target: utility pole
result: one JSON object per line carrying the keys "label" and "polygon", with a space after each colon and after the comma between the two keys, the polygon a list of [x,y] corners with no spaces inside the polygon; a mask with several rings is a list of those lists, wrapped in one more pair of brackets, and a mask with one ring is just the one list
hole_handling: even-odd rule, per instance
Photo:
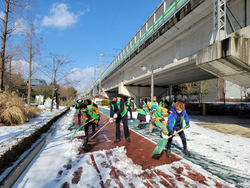
{"label": "utility pole", "polygon": [[101,68],[102,68],[101,63],[102,62],[101,59],[102,56],[107,57],[116,57],[115,54],[102,54],[100,50],[100,60],[99,71],[100,69],[99,74],[99,95],[100,95],[102,90],[101,89],[101,71],[102,73]]}
{"label": "utility pole", "polygon": [[95,65],[94,71],[94,75],[93,88],[93,96],[96,96],[95,84],[96,78],[96,70],[97,66]]}

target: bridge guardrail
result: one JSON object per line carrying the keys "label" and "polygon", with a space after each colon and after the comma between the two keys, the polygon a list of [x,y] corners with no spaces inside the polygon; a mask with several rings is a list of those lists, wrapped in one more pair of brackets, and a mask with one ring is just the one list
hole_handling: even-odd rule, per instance
{"label": "bridge guardrail", "polygon": [[128,43],[115,58],[105,70],[94,83],[90,89],[86,92],[88,93],[92,90],[93,86],[98,85],[101,79],[102,80],[106,77],[115,69],[128,57],[138,48],[135,47],[138,47],[155,33],[159,28],[173,17],[176,12],[177,12],[189,2],[191,0],[172,0],[173,2],[169,7],[165,7],[167,6],[166,4],[167,0],[164,0],[155,10],[154,12],[142,26],[136,33]]}

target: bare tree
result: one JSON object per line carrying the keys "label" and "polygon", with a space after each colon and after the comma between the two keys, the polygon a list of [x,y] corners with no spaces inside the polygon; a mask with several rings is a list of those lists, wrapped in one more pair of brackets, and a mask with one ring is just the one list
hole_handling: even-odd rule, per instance
{"label": "bare tree", "polygon": [[217,91],[216,96],[216,100],[219,101],[220,99],[220,92],[222,88],[223,84],[223,79],[221,78],[216,78],[218,79],[214,79],[212,82],[215,87]]}
{"label": "bare tree", "polygon": [[68,76],[74,73],[76,71],[69,70],[67,66],[74,61],[70,59],[69,56],[62,55],[51,53],[49,55],[50,60],[51,58],[52,60],[52,64],[51,62],[45,63],[43,63],[43,70],[39,69],[40,70],[47,76],[51,79],[52,83],[52,92],[51,99],[52,97],[51,104],[51,113],[53,109],[53,103],[55,92],[56,84],[61,81],[65,80]]}
{"label": "bare tree", "polygon": [[[5,60],[7,64],[6,70],[7,70],[6,74],[4,74],[4,83],[7,87],[8,86],[10,92],[12,92],[16,85],[20,85],[20,79],[16,79],[22,77],[23,76],[19,74],[21,73],[19,70],[20,67],[19,66],[16,62],[20,59],[20,49],[21,49],[19,45],[13,47],[11,42],[10,41],[7,45],[5,57]],[[15,62],[14,64],[13,66],[13,62]],[[20,75],[17,75],[18,74]]]}
{"label": "bare tree", "polygon": [[5,54],[6,42],[9,37],[14,34],[16,34],[27,14],[30,12],[32,4],[31,2],[36,1],[34,0],[1,0],[0,8],[4,13],[2,17],[0,17],[1,38],[2,40],[1,46],[0,61],[0,90],[3,90],[3,79],[5,68]]}
{"label": "bare tree", "polygon": [[197,94],[197,100],[199,100],[199,95],[200,93],[198,92],[201,92],[201,99],[200,97],[201,101],[200,101],[202,104],[202,99],[203,95],[206,95],[210,93],[211,91],[211,89],[207,87],[210,82],[210,80],[204,80],[196,82],[195,83],[194,85],[196,86],[200,86],[195,88],[195,92],[193,93]]}
{"label": "bare tree", "polygon": [[195,89],[194,86],[194,82],[190,82],[192,83],[186,83],[184,84],[186,88],[186,92],[188,100],[189,102],[191,100],[191,96]]}
{"label": "bare tree", "polygon": [[41,38],[37,38],[35,34],[35,31],[33,21],[33,16],[31,15],[28,20],[28,26],[26,31],[24,35],[23,36],[23,57],[25,61],[29,63],[29,73],[28,92],[28,102],[27,100],[28,107],[30,107],[31,95],[31,78],[36,71],[37,71],[39,66],[41,66],[41,62],[39,58],[41,54],[40,51],[42,47],[43,39]]}

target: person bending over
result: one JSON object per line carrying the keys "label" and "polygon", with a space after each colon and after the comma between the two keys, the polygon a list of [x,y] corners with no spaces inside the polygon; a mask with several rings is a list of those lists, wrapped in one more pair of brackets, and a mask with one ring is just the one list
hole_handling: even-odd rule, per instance
{"label": "person bending over", "polygon": [[[174,134],[174,131],[177,131],[181,129],[185,126],[184,123],[185,120],[186,126],[190,127],[189,122],[188,113],[187,115],[185,108],[184,103],[183,103],[179,101],[175,103],[171,110],[172,111],[169,116],[168,121],[169,136]],[[187,146],[186,138],[184,132],[185,131],[182,131],[178,133],[182,141],[183,149],[183,153],[186,155],[191,156],[190,152],[188,151]],[[167,148],[167,157],[171,157],[171,145],[173,137],[172,137],[168,139]]]}
{"label": "person bending over", "polygon": [[124,131],[125,139],[129,142],[131,142],[129,135],[129,132],[127,120],[127,110],[124,104],[124,100],[118,97],[112,97],[112,99],[110,105],[110,122],[113,122],[113,119],[116,119],[116,141],[115,139],[114,143],[117,143],[121,141],[120,138],[120,123],[122,120]]}

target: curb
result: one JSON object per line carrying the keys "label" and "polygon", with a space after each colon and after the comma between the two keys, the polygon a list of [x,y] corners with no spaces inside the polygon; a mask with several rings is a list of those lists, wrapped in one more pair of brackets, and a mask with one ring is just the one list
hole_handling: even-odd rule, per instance
{"label": "curb", "polygon": [[[37,143],[33,143],[37,145],[28,153],[26,155],[16,166],[16,167],[11,170],[8,175],[4,178],[2,182],[0,182],[0,188],[8,188],[12,187],[12,186],[21,175],[28,166],[33,159],[39,152],[44,145],[46,141],[48,135],[52,135],[55,131],[56,126],[55,128],[51,129],[45,133],[42,140]],[[51,126],[52,126],[54,122],[55,122],[61,117],[68,112],[70,108],[69,107],[60,114],[54,117],[48,122],[44,126],[50,123],[52,123]]]}

